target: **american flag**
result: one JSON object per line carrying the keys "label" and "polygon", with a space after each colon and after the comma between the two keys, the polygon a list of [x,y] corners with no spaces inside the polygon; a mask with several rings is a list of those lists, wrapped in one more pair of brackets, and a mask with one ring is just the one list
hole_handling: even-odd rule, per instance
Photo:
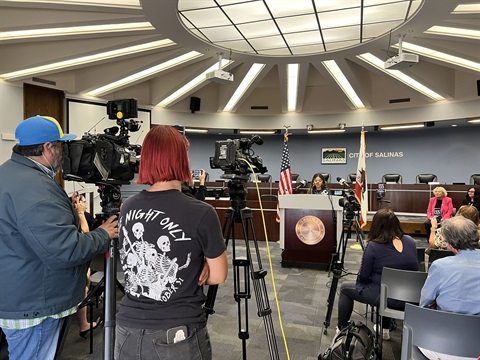
{"label": "american flag", "polygon": [[[290,164],[288,145],[288,136],[287,132],[284,136],[284,143],[282,152],[281,165],[280,178],[278,191],[278,195],[293,194],[292,183],[292,178]],[[280,223],[280,214],[279,203],[277,203],[277,210],[276,221]]]}
{"label": "american flag", "polygon": [[366,167],[366,152],[365,137],[365,133],[362,128],[359,155],[358,160],[356,180],[355,187],[355,196],[357,200],[361,206],[360,213],[360,226],[363,227],[367,224],[368,200],[367,180]]}

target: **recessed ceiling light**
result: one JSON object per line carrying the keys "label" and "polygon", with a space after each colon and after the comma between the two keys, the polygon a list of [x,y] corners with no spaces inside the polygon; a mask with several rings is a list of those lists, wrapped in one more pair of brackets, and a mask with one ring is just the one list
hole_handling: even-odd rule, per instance
{"label": "recessed ceiling light", "polygon": [[[403,49],[416,53],[423,56],[462,67],[476,71],[479,71],[480,67],[480,63],[472,61],[456,56],[451,55],[443,52],[406,42],[403,42]],[[397,45],[393,47],[398,47]]]}
{"label": "recessed ceiling light", "polygon": [[472,118],[465,120],[469,123],[474,124],[479,124],[480,122],[480,118]]}
{"label": "recessed ceiling light", "polygon": [[147,43],[105,52],[81,57],[54,63],[2,74],[1,73],[0,78],[8,80],[16,80],[33,75],[37,76],[54,70],[65,69],[100,61],[122,56],[134,54],[146,51],[159,49],[161,48],[175,45],[175,43],[168,39],[156,41]]}
{"label": "recessed ceiling light", "polygon": [[345,94],[356,108],[359,109],[365,108],[365,106],[358,96],[348,80],[334,60],[329,60],[321,62],[330,74],[335,80]]}
{"label": "recessed ceiling light", "polygon": [[223,110],[224,111],[232,111],[232,110],[243,95],[263,69],[266,64],[254,63],[246,74]]}
{"label": "recessed ceiling light", "polygon": [[208,129],[204,128],[190,128],[186,127],[185,130],[185,132],[196,133],[207,133],[208,131]]}
{"label": "recessed ceiling light", "polygon": [[394,78],[400,81],[406,85],[419,92],[436,101],[445,100],[445,98],[419,82],[409,76],[398,70],[390,70],[384,68],[384,62],[375,56],[370,53],[366,53],[356,56],[358,58],[373,66],[384,73],[389,75]]}
{"label": "recessed ceiling light", "polygon": [[91,96],[97,96],[111,92],[141,79],[157,74],[166,70],[187,62],[204,55],[195,51],[192,51],[187,53],[149,68],[131,75],[124,78],[103,86],[85,93],[84,95]]}
{"label": "recessed ceiling light", "polygon": [[456,7],[452,13],[455,14],[476,14],[480,13],[480,3],[474,3],[470,4],[460,4]]}
{"label": "recessed ceiling light", "polygon": [[477,40],[480,39],[480,30],[476,30],[459,28],[440,26],[433,26],[424,32],[424,33],[439,35],[450,36],[473,39]]}
{"label": "recessed ceiling light", "polygon": [[425,126],[424,123],[416,123],[414,124],[393,125],[381,125],[378,127],[382,130],[394,130],[403,129],[416,128],[420,128]]}
{"label": "recessed ceiling light", "polygon": [[239,130],[239,133],[244,134],[265,134],[263,135],[270,134],[275,134],[276,132],[276,130]]}
{"label": "recessed ceiling light", "polygon": [[21,30],[0,32],[0,41],[16,40],[20,39],[41,38],[57,36],[80,35],[90,34],[111,33],[126,31],[131,32],[145,30],[154,30],[155,28],[148,22],[140,22],[136,23],[108,24],[99,25],[81,26],[77,26],[58,28],[47,28],[43,29]]}
{"label": "recessed ceiling light", "polygon": [[313,129],[311,130],[307,130],[308,134],[325,133],[342,133],[346,131],[345,129]]}

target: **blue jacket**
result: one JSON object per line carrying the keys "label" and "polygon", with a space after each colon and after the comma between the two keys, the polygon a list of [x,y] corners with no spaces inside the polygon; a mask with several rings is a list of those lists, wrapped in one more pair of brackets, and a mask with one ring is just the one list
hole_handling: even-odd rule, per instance
{"label": "blue jacket", "polygon": [[11,159],[0,166],[0,287],[2,294],[0,301],[0,319],[26,319],[52,315],[68,309],[80,303],[85,295],[86,272],[85,263],[108,248],[109,239],[107,231],[99,229],[83,234],[78,231],[79,219],[65,191],[51,178],[29,159],[23,156],[13,153]]}

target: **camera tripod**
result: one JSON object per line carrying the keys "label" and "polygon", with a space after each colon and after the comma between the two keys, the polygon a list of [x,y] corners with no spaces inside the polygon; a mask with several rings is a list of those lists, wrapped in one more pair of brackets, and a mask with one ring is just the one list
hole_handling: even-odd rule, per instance
{"label": "camera tripod", "polygon": [[344,263],[348,240],[352,234],[352,227],[356,235],[356,240],[364,251],[364,235],[358,221],[358,212],[343,209],[343,231],[337,246],[337,250],[333,255],[329,267],[330,270],[333,274],[329,294],[327,300],[327,308],[324,323],[324,334],[327,334],[327,330],[330,324],[331,317],[337,288],[339,279],[345,274]]}
{"label": "camera tripod", "polygon": [[[267,343],[271,359],[279,359],[278,349],[271,315],[272,311],[269,304],[268,295],[265,282],[265,278],[267,271],[263,269],[257,241],[255,235],[255,230],[253,224],[252,210],[246,207],[246,180],[242,180],[233,179],[228,182],[231,203],[231,207],[227,210],[223,227],[227,247],[230,240],[232,245],[234,286],[234,298],[237,303],[238,321],[238,336],[242,343],[242,349],[243,359],[246,359],[246,340],[249,339],[248,322],[248,301],[251,297],[250,284],[250,276],[252,280],[257,304],[258,316],[263,318],[267,339]],[[235,223],[241,223],[245,240],[246,252],[246,257],[237,257],[235,245]],[[207,316],[214,313],[214,306],[218,285],[211,285],[209,287],[206,301],[204,305],[204,310]],[[258,271],[255,268],[249,241],[249,230],[251,230],[252,238],[255,249]]]}

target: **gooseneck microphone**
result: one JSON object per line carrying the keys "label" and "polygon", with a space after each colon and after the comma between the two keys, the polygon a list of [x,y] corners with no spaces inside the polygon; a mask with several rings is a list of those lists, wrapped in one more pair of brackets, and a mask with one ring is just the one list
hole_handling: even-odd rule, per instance
{"label": "gooseneck microphone", "polygon": [[337,177],[336,179],[339,183],[340,184],[343,186],[347,188],[351,188],[350,187],[346,181],[346,180],[340,177]]}
{"label": "gooseneck microphone", "polygon": [[294,189],[294,191],[297,191],[302,188],[306,186],[307,182],[307,180],[301,180],[299,185],[297,185]]}

